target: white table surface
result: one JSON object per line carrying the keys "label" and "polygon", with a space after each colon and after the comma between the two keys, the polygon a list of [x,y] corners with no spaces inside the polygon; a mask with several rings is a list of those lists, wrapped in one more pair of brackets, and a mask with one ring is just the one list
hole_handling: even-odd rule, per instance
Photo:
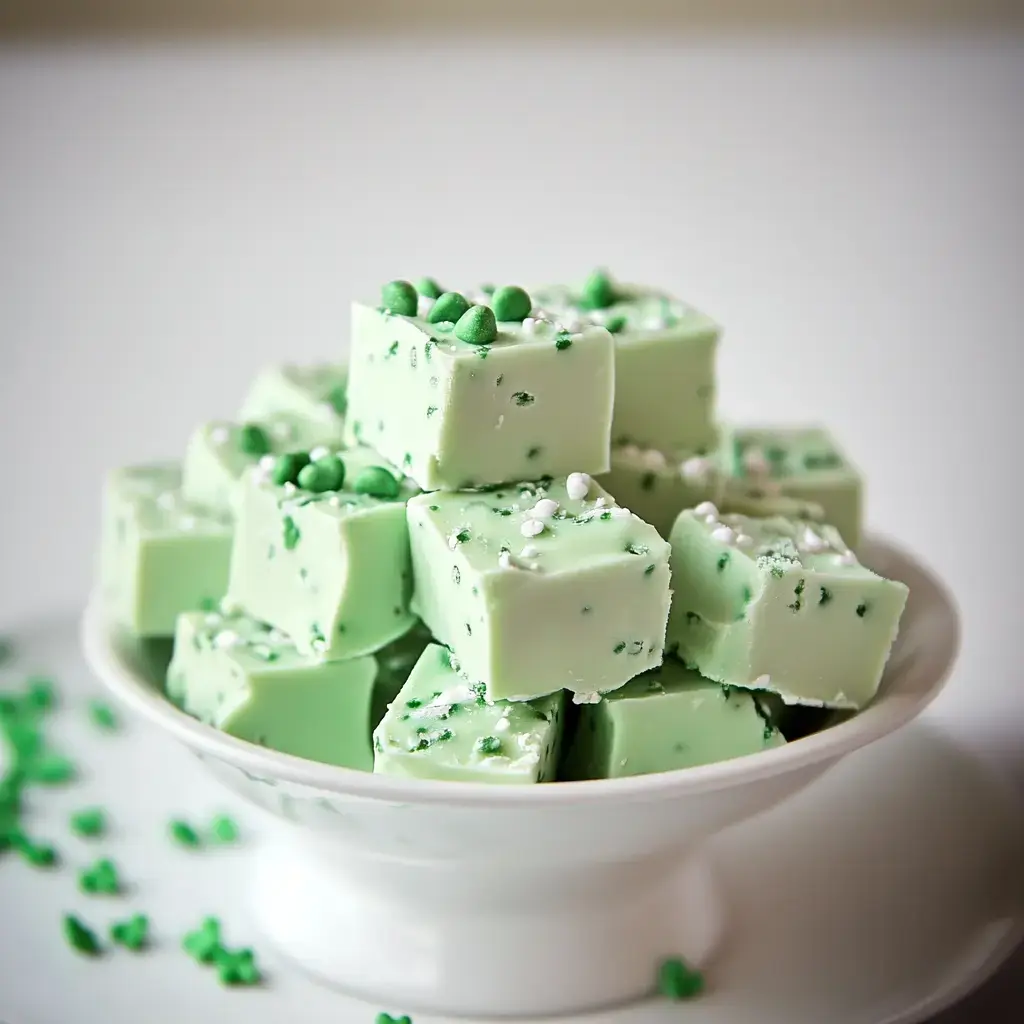
{"label": "white table surface", "polygon": [[[345,350],[348,301],[393,277],[431,274],[450,281],[563,278],[604,263],[623,276],[667,285],[716,315],[727,326],[719,369],[723,414],[750,419],[821,419],[831,424],[869,476],[869,521],[913,548],[945,578],[961,603],[965,636],[959,668],[931,715],[1024,788],[1024,689],[1016,653],[1024,595],[1015,524],[1019,501],[1024,269],[1024,46],[1019,39],[747,42],[543,42],[525,38],[430,44],[369,42],[6,50],[0,52],[0,462],[7,489],[0,513],[0,629],[79,603],[88,589],[100,475],[109,465],[177,454],[197,420],[231,413],[253,372],[268,361],[337,358]],[[1019,958],[986,992],[942,1023],[1016,1021],[1024,1007],[1024,959]]]}

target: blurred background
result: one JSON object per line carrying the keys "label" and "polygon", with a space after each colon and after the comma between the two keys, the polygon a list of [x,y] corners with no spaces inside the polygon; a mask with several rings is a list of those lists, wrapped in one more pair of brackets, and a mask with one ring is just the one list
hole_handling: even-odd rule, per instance
{"label": "blurred background", "polygon": [[[391,278],[430,274],[449,281],[573,279],[602,264],[621,277],[665,286],[725,323],[720,365],[722,414],[747,420],[824,420],[867,473],[869,522],[917,552],[947,580],[964,608],[965,644],[959,670],[932,715],[1024,785],[1024,689],[1016,643],[1024,595],[1014,524],[1021,497],[1024,256],[1024,5],[1008,0],[658,2],[379,2],[9,1],[0,8],[0,447],[7,496],[0,509],[0,623],[28,622],[55,607],[80,608],[89,589],[101,474],[114,464],[177,456],[198,420],[232,413],[254,372],[267,362],[344,358],[348,304]],[[1020,1020],[1020,960],[996,991],[950,1022]],[[994,1007],[1017,998],[1009,1017]]]}

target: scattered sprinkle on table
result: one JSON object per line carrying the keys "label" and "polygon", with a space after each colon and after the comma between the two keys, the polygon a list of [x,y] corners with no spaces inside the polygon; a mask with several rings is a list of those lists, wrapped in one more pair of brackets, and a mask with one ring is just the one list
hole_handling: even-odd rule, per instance
{"label": "scattered sprinkle on table", "polygon": [[82,954],[94,957],[100,955],[102,949],[95,933],[74,915],[66,914],[63,919],[63,929],[66,940],[71,947]]}
{"label": "scattered sprinkle on table", "polygon": [[44,676],[32,676],[26,681],[28,701],[36,708],[43,710],[47,710],[53,707],[56,701],[56,692],[53,680]]}
{"label": "scattered sprinkle on table", "polygon": [[55,866],[58,862],[58,856],[54,847],[50,844],[34,842],[18,829],[14,829],[5,836],[12,848],[16,850],[25,862],[35,867],[48,867]]}
{"label": "scattered sprinkle on table", "polygon": [[110,937],[113,942],[126,948],[133,952],[137,952],[147,947],[149,943],[149,918],[143,914],[135,914],[129,919],[113,923],[110,928]]}
{"label": "scattered sprinkle on table", "polygon": [[218,842],[227,844],[237,841],[239,834],[239,829],[235,821],[227,815],[221,815],[214,818],[210,826],[210,830],[213,836]]}
{"label": "scattered sprinkle on table", "polygon": [[169,828],[171,836],[175,841],[184,846],[192,848],[198,848],[201,844],[200,837],[194,828],[186,822],[181,820],[173,820],[170,824]]}
{"label": "scattered sprinkle on table", "polygon": [[182,942],[183,949],[198,963],[207,964],[213,963],[217,953],[221,948],[221,927],[219,919],[209,915],[202,922],[198,929],[186,934]]}
{"label": "scattered sprinkle on table", "polygon": [[214,957],[219,979],[222,984],[233,986],[250,986],[259,984],[262,980],[262,976],[255,959],[255,954],[251,948],[243,948],[233,951],[221,946]]}
{"label": "scattered sprinkle on table", "polygon": [[119,724],[118,719],[112,708],[104,702],[96,699],[89,702],[89,713],[95,725],[102,729],[109,731],[117,730]]}
{"label": "scattered sprinkle on table", "polygon": [[72,780],[75,775],[75,767],[70,760],[60,755],[44,750],[32,756],[26,757],[21,767],[26,779],[44,785],[58,785]]}
{"label": "scattered sprinkle on table", "polygon": [[691,969],[679,958],[668,958],[661,963],[658,973],[658,986],[660,994],[665,998],[675,1001],[687,1000],[700,994],[704,988],[704,978],[700,971]]}
{"label": "scattered sprinkle on table", "polygon": [[375,1020],[375,1024],[412,1024],[411,1018],[408,1016],[393,1017],[386,1013],[382,1012],[377,1015]]}
{"label": "scattered sprinkle on table", "polygon": [[91,838],[102,836],[106,830],[106,814],[101,808],[86,808],[71,815],[70,826],[73,832],[82,837]]}
{"label": "scattered sprinkle on table", "polygon": [[116,895],[123,891],[117,868],[111,860],[105,858],[99,860],[92,866],[81,871],[79,875],[79,886],[82,891],[88,894]]}

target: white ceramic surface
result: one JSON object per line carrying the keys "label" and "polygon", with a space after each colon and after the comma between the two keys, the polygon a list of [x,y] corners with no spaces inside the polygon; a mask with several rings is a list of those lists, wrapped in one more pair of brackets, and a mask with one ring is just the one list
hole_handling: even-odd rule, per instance
{"label": "white ceramic surface", "polygon": [[628,779],[497,790],[487,786],[392,779],[315,764],[234,740],[178,712],[156,691],[130,649],[120,647],[93,603],[82,624],[86,657],[95,672],[123,702],[187,744],[226,785],[296,826],[258,858],[252,897],[272,940],[288,957],[334,985],[377,1001],[394,1000],[416,1009],[464,1015],[530,1015],[579,1012],[636,999],[650,992],[654,967],[665,955],[682,954],[703,965],[717,946],[723,926],[721,904],[691,854],[714,833],[791,797],[843,757],[906,724],[937,694],[955,656],[958,629],[955,609],[941,586],[919,565],[890,544],[874,542],[865,553],[866,562],[910,585],[911,598],[880,696],[871,708],[847,723],[778,750],[696,769]]}

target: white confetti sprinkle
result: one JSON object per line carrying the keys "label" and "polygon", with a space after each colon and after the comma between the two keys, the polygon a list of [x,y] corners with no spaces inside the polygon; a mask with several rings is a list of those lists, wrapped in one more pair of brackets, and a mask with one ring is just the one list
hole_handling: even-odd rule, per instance
{"label": "white confetti sprinkle", "polygon": [[291,495],[296,492],[297,488],[295,484],[287,480],[283,486],[284,494]]}
{"label": "white confetti sprinkle", "polygon": [[263,472],[268,473],[273,470],[276,464],[276,460],[275,456],[269,454],[261,457],[258,463],[258,468]]}
{"label": "white confetti sprinkle", "polygon": [[736,534],[729,526],[721,525],[711,532],[711,539],[722,544],[732,546],[736,540]]}
{"label": "white confetti sprinkle", "polygon": [[210,437],[214,444],[219,445],[223,445],[228,442],[230,435],[229,430],[223,426],[215,426],[210,432]]}
{"label": "white confetti sprinkle", "polygon": [[428,296],[418,295],[417,314],[422,320],[426,318],[434,304],[435,300]]}
{"label": "white confetti sprinkle", "polygon": [[537,519],[550,519],[558,510],[559,506],[557,501],[549,498],[543,498],[537,502],[528,514]]}
{"label": "white confetti sprinkle", "polygon": [[341,499],[339,495],[335,493],[328,499],[328,503],[330,507],[336,508],[340,508],[341,504]]}
{"label": "white confetti sprinkle", "polygon": [[516,567],[510,552],[506,550],[503,550],[499,553],[498,560],[499,567],[503,569],[511,569]]}
{"label": "white confetti sprinkle", "polygon": [[315,462],[331,454],[328,447],[321,445],[313,448],[309,453],[310,461]]}
{"label": "white confetti sprinkle", "polygon": [[694,515],[701,517],[705,517],[710,515],[717,517],[718,511],[717,507],[711,501],[704,501],[696,506],[693,510]]}
{"label": "white confetti sprinkle", "polygon": [[568,475],[566,482],[566,489],[568,497],[573,500],[582,500],[586,498],[590,488],[591,482],[589,475],[581,472],[573,472]]}
{"label": "white confetti sprinkle", "polygon": [[496,732],[507,732],[510,728],[510,720],[506,717],[501,717],[495,723],[492,729]]}
{"label": "white confetti sprinkle", "polygon": [[664,469],[667,464],[667,460],[664,454],[656,449],[648,449],[643,454],[641,458],[642,463],[645,467],[655,470]]}
{"label": "white confetti sprinkle", "polygon": [[810,553],[818,553],[827,550],[829,545],[825,539],[820,536],[810,527],[805,527],[801,540],[801,547],[806,551]]}
{"label": "white confetti sprinkle", "polygon": [[756,689],[768,688],[771,684],[771,678],[769,674],[764,674],[757,677],[750,686]]}
{"label": "white confetti sprinkle", "polygon": [[718,523],[717,515],[713,514],[710,514],[704,517],[704,521],[707,525],[712,526]]}
{"label": "white confetti sprinkle", "polygon": [[520,531],[524,537],[533,537],[537,536],[544,531],[545,527],[544,523],[538,519],[528,518],[521,524]]}
{"label": "white confetti sprinkle", "polygon": [[598,497],[595,501],[595,508],[601,508],[606,507],[608,500],[604,495]]}
{"label": "white confetti sprinkle", "polygon": [[748,535],[740,533],[736,537],[736,545],[741,548],[750,548],[753,544],[753,539]]}
{"label": "white confetti sprinkle", "polygon": [[624,458],[630,461],[638,460],[641,457],[642,451],[636,444],[628,443],[618,447],[618,453]]}
{"label": "white confetti sprinkle", "polygon": [[841,564],[847,566],[853,566],[857,564],[856,555],[849,549],[837,556],[837,561]]}
{"label": "white confetti sprinkle", "polygon": [[598,704],[601,700],[601,693],[595,692],[574,693],[572,700],[573,704],[580,705]]}
{"label": "white confetti sprinkle", "polygon": [[612,518],[617,519],[627,519],[632,517],[632,512],[627,508],[615,507],[611,509]]}
{"label": "white confetti sprinkle", "polygon": [[534,545],[525,545],[520,552],[520,557],[525,558],[534,558],[539,554],[539,550]]}
{"label": "white confetti sprinkle", "polygon": [[213,647],[223,650],[240,645],[242,642],[242,637],[235,631],[230,629],[226,629],[219,632],[213,639]]}
{"label": "white confetti sprinkle", "polygon": [[683,478],[690,481],[701,482],[706,480],[710,474],[713,467],[711,460],[704,457],[694,456],[681,463],[680,468],[680,472]]}

